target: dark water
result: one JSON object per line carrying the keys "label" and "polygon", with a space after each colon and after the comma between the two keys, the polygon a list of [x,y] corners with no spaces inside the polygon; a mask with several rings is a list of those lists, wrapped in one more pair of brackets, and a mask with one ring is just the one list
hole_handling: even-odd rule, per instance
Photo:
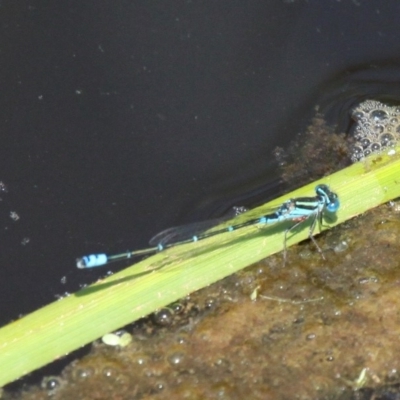
{"label": "dark water", "polygon": [[[98,1],[91,3],[73,0],[46,4],[34,0],[27,2],[0,2],[0,72],[1,92],[0,121],[0,179],[8,186],[8,193],[1,193],[1,324],[50,302],[59,294],[76,291],[80,284],[93,282],[103,271],[78,271],[75,266],[75,257],[94,252],[118,251],[145,246],[152,235],[170,226],[209,217],[230,204],[241,203],[249,192],[276,180],[277,172],[270,152],[278,145],[284,146],[307,125],[318,103],[331,123],[338,123],[341,130],[349,129],[349,108],[365,98],[400,100],[400,47],[398,18],[400,7],[398,1],[348,0],[273,1],[165,2]],[[21,219],[13,221],[10,217],[11,210],[17,212]],[[20,243],[29,237],[29,244]]]}

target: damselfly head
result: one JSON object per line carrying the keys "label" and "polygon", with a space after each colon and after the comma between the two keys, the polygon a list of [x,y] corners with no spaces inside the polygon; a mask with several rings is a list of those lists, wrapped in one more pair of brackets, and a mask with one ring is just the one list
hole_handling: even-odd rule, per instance
{"label": "damselfly head", "polygon": [[338,195],[330,190],[328,186],[324,184],[321,184],[316,186],[315,190],[316,190],[317,195],[322,197],[325,203],[325,207],[328,212],[335,212],[339,209],[340,205],[339,198],[338,200]]}

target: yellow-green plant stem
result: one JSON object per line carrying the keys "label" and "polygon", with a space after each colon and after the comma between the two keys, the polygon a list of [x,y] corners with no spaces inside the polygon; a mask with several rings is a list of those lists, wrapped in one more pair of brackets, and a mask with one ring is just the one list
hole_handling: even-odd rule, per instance
{"label": "yellow-green plant stem", "polygon": [[[264,231],[255,227],[249,227],[194,243],[176,247],[155,255],[74,294],[40,309],[0,329],[0,386],[12,381],[100,337],[156,310],[188,294],[223,278],[269,255],[282,250],[284,226],[276,226]],[[317,183],[326,183],[339,195],[341,206],[336,219],[330,226],[336,225],[383,203],[400,196],[400,160],[396,152],[393,156],[379,155],[340,171],[286,195],[252,211],[251,215],[262,215],[267,208],[278,205],[291,197],[315,195],[314,189]],[[306,227],[290,237],[288,245],[298,242],[309,236]],[[286,268],[291,268],[289,259]],[[245,213],[239,218],[247,218]]]}

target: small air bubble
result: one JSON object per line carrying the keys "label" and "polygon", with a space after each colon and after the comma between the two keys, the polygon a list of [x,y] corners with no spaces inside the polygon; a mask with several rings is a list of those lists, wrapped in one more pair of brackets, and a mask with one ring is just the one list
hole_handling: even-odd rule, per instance
{"label": "small air bubble", "polygon": [[370,113],[371,118],[376,122],[379,122],[388,119],[388,115],[386,111],[380,110],[375,110]]}
{"label": "small air bubble", "polygon": [[173,321],[173,315],[170,309],[166,308],[163,308],[153,314],[153,319],[156,324],[162,326],[166,326],[170,325]]}
{"label": "small air bubble", "polygon": [[166,385],[165,384],[164,382],[157,382],[155,386],[156,391],[160,391],[164,390]]}
{"label": "small air bubble", "polygon": [[357,112],[353,112],[353,114],[352,114],[354,118],[358,120],[362,119],[362,118],[364,115],[364,113],[360,111],[355,111]]}
{"label": "small air bubble", "polygon": [[371,142],[368,138],[362,138],[364,139],[360,140],[361,145],[365,148],[369,146]]}
{"label": "small air bubble", "polygon": [[44,377],[41,383],[41,387],[49,392],[49,393],[54,394],[54,392],[62,386],[62,380],[58,377],[54,376]]}
{"label": "small air bubble", "polygon": [[172,365],[177,365],[181,364],[185,356],[184,357],[184,353],[178,352],[174,352],[176,353],[171,354],[168,358],[169,363]]}
{"label": "small air bubble", "polygon": [[382,133],[384,131],[384,127],[381,125],[376,125],[373,129],[374,131],[378,133]]}
{"label": "small air bubble", "polygon": [[372,152],[376,152],[380,150],[381,148],[380,144],[378,143],[373,143],[372,142],[371,147]]}
{"label": "small air bubble", "polygon": [[381,145],[384,146],[388,146],[394,143],[394,136],[388,133],[385,133],[380,136]]}
{"label": "small air bubble", "polygon": [[102,372],[104,376],[109,377],[114,376],[116,374],[116,370],[114,368],[110,367],[105,367]]}
{"label": "small air bubble", "polygon": [[79,368],[76,370],[75,371],[75,376],[80,379],[84,379],[88,378],[93,375],[94,375],[94,369],[90,367],[86,367],[88,368]]}
{"label": "small air bubble", "polygon": [[354,146],[352,149],[352,159],[355,161],[361,160],[364,157],[364,153],[362,148],[358,146]]}

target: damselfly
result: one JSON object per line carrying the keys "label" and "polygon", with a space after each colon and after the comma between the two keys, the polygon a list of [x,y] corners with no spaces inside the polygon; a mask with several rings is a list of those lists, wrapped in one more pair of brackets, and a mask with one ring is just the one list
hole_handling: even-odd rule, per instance
{"label": "damselfly", "polygon": [[[287,235],[302,223],[311,218],[312,220],[309,230],[309,237],[323,257],[322,251],[315,240],[313,234],[317,223],[321,224],[324,212],[332,214],[338,210],[340,205],[337,194],[331,191],[327,185],[323,184],[318,184],[315,189],[316,196],[310,197],[302,197],[290,199],[281,204],[274,212],[250,219],[219,229],[212,231],[205,231],[195,235],[189,235],[186,227],[176,227],[165,230],[154,237],[149,244],[156,244],[152,247],[113,255],[108,255],[103,253],[87,255],[77,259],[77,267],[81,269],[91,268],[105,265],[112,262],[128,259],[132,257],[150,254],[162,251],[169,248],[206,239],[221,234],[235,231],[242,228],[254,225],[265,225],[274,224],[286,221],[291,221],[295,223],[288,229],[284,232],[284,256],[286,260],[286,249]],[[182,230],[187,236],[182,238]]]}

